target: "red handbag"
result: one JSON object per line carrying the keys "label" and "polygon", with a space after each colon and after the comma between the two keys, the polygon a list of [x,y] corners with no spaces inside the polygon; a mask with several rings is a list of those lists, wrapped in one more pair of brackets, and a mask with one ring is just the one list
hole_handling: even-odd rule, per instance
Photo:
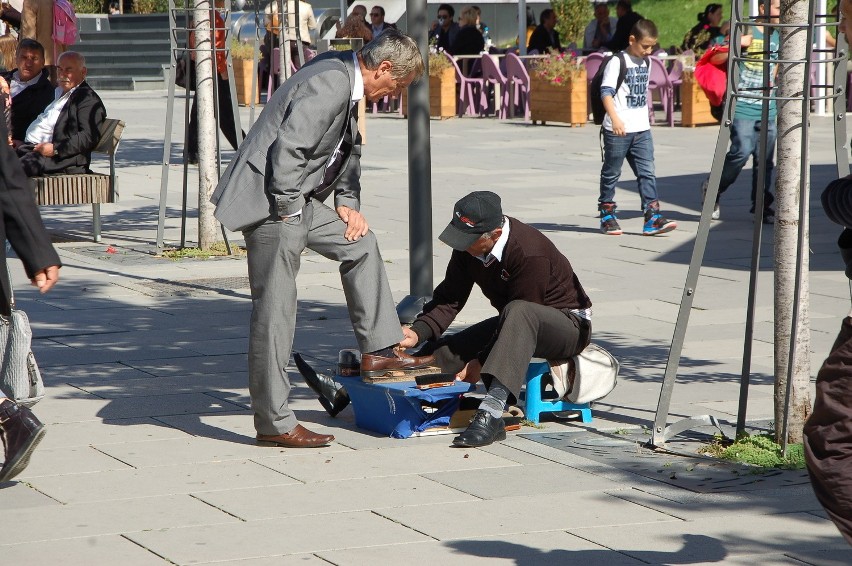
{"label": "red handbag", "polygon": [[706,51],[695,65],[694,74],[695,79],[705,93],[712,107],[713,106],[720,106],[724,103],[727,84],[727,59],[718,65],[710,62],[711,58],[716,55],[722,53],[728,53],[729,47],[726,45],[722,46],[714,46]]}

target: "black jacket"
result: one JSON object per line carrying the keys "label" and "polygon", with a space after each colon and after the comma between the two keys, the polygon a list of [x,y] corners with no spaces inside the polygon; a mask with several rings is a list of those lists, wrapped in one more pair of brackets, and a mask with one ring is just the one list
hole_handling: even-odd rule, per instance
{"label": "black jacket", "polygon": [[100,129],[106,117],[106,110],[100,98],[84,80],[75,90],[62,110],[54,127],[53,142],[56,155],[44,160],[46,174],[80,170],[88,170],[91,160],[91,153],[100,138]]}
{"label": "black jacket", "polygon": [[454,55],[479,55],[484,49],[485,43],[482,33],[477,29],[475,25],[469,25],[461,28],[456,36],[455,40],[451,47],[450,52]]}
{"label": "black jacket", "polygon": [[[52,265],[60,266],[61,262],[44,227],[27,178],[13,149],[6,143],[0,143],[0,243],[8,239],[23,264],[28,277],[32,278],[36,272]],[[0,312],[8,314],[8,300],[9,294],[5,250],[3,245],[0,249]],[[7,130],[4,121],[0,119],[0,140],[7,139]]]}
{"label": "black jacket", "polygon": [[821,197],[823,209],[830,220],[846,228],[839,238],[838,243],[846,268],[845,273],[848,278],[852,280],[852,228],[852,180],[852,175],[833,181],[827,186]]}
{"label": "black jacket", "polygon": [[527,49],[530,51],[534,49],[543,54],[547,53],[548,47],[557,50],[561,50],[561,45],[558,32],[554,29],[551,34],[544,26],[540,24],[534,30],[530,37]]}
{"label": "black jacket", "polygon": [[[30,125],[54,99],[55,89],[49,79],[48,69],[43,69],[40,77],[36,84],[29,86],[12,98],[12,139],[20,141],[25,140],[26,131]],[[2,74],[7,83],[11,86],[15,70]]]}

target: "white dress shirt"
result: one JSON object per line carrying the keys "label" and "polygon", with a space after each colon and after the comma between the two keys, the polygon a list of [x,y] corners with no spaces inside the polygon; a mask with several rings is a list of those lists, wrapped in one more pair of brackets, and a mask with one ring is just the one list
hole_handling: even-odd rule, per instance
{"label": "white dress shirt", "polygon": [[57,87],[54,101],[34,120],[27,130],[25,138],[26,142],[34,144],[51,142],[55,126],[61,112],[67,103],[71,94],[75,91],[77,87],[73,88],[66,93],[62,94],[62,89]]}

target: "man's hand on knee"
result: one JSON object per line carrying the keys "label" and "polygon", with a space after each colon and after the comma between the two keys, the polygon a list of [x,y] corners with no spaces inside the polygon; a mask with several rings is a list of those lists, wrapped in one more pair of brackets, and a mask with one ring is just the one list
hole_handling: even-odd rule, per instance
{"label": "man's hand on knee", "polygon": [[355,241],[366,235],[369,231],[369,227],[365,218],[360,212],[341,205],[335,209],[341,219],[348,225],[344,235],[348,241]]}

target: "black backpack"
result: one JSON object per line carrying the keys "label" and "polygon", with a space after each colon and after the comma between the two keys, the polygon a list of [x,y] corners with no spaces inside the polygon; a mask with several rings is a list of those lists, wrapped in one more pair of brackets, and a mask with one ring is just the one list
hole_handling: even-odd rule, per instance
{"label": "black backpack", "polygon": [[620,64],[620,68],[615,89],[617,92],[625,79],[626,71],[626,65],[623,51],[614,55],[610,55],[605,58],[593,78],[591,82],[590,92],[591,100],[590,100],[594,124],[599,125],[603,123],[606,114],[601,95],[601,90],[604,72],[607,65],[613,57],[618,57]]}

